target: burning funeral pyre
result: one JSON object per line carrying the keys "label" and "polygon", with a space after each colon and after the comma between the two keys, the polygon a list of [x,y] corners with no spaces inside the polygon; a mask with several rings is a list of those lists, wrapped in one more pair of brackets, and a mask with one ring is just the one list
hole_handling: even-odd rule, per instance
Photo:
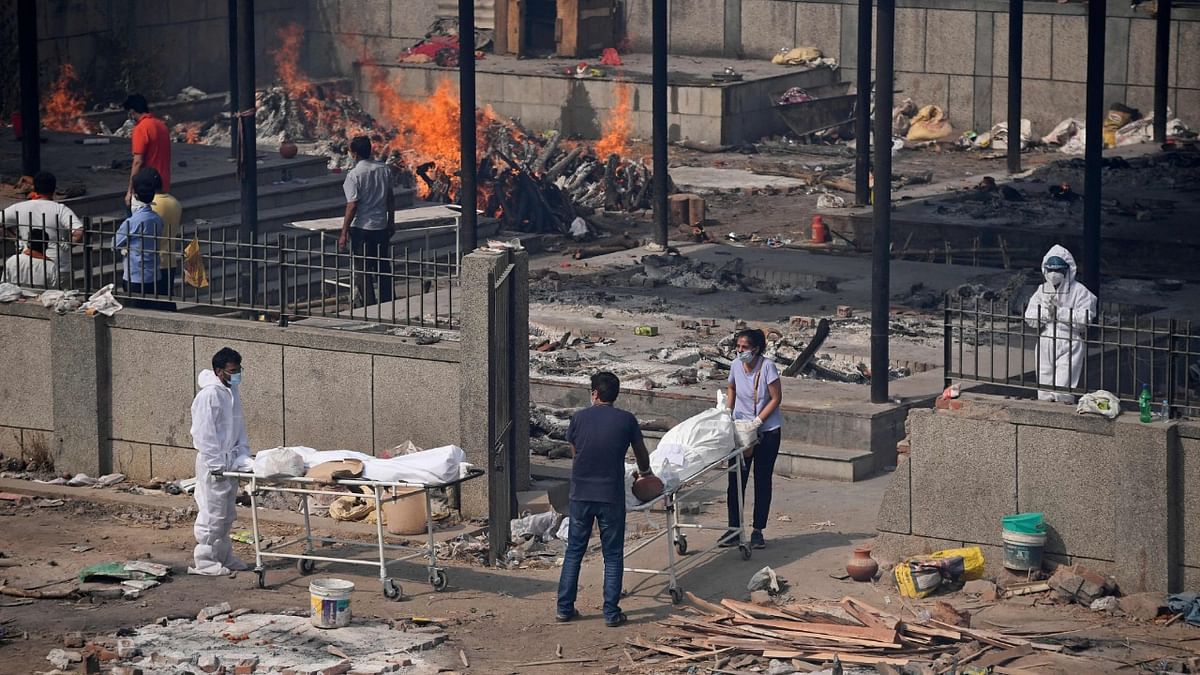
{"label": "burning funeral pyre", "polygon": [[[258,138],[265,144],[288,141],[312,143],[311,153],[329,155],[332,168],[349,168],[348,140],[358,135],[370,136],[377,151],[425,201],[452,203],[458,201],[460,186],[459,99],[447,79],[427,99],[418,102],[400,97],[387,70],[371,63],[362,63],[371,91],[379,103],[379,117],[369,115],[355,97],[309,80],[298,65],[304,29],[294,23],[280,30],[281,46],[274,54],[278,84],[257,93],[255,118]],[[620,82],[616,88],[616,106],[602,125],[603,137],[592,144],[565,138],[558,132],[536,133],[485,106],[477,110],[477,204],[486,216],[498,218],[505,229],[534,232],[569,232],[572,222],[596,209],[632,211],[650,207],[653,178],[645,160],[629,158],[630,86]],[[177,130],[179,140],[215,144],[229,143],[228,118],[221,118]]]}

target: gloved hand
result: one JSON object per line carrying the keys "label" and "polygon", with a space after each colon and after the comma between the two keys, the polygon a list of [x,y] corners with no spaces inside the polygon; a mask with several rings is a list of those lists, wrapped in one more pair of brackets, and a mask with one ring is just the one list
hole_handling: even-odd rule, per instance
{"label": "gloved hand", "polygon": [[750,425],[752,429],[757,431],[763,424],[762,420],[756,416],[751,420]]}

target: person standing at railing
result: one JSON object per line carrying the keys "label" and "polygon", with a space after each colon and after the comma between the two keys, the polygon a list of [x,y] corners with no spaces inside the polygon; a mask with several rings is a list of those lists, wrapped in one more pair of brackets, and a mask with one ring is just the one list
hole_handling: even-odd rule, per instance
{"label": "person standing at railing", "polygon": [[[161,238],[158,240],[159,270],[156,285],[157,294],[166,298],[171,298],[181,255],[179,237],[179,227],[182,217],[182,205],[172,196],[164,192],[161,174],[151,166],[143,169],[153,176],[155,185],[154,196],[150,207],[163,221],[164,226]],[[158,308],[174,312],[176,307],[174,302],[160,302]]]}
{"label": "person standing at railing", "polygon": [[41,230],[46,238],[45,255],[57,268],[56,279],[66,282],[71,272],[71,244],[81,242],[83,237],[83,222],[69,207],[53,200],[58,185],[54,173],[40,172],[33,177],[33,190],[27,195],[28,199],[5,208],[0,216],[0,222],[5,230],[15,231],[19,242],[18,254],[30,244],[30,232],[34,229]]}
{"label": "person standing at railing", "polygon": [[146,99],[141,94],[131,94],[124,102],[123,107],[131,120],[135,122],[131,137],[132,162],[129,185],[125,198],[125,204],[132,211],[138,210],[139,204],[135,202],[136,194],[134,180],[143,167],[154,167],[162,177],[162,189],[165,193],[170,190],[171,174],[171,153],[170,134],[164,122],[150,112]]}
{"label": "person standing at railing", "polygon": [[[153,296],[158,288],[159,268],[158,242],[164,231],[163,219],[150,207],[158,180],[153,169],[146,167],[133,180],[134,195],[142,205],[120,225],[113,243],[115,249],[125,251],[123,283],[126,294],[136,296]],[[156,303],[135,298],[125,304],[130,307],[157,308]]]}
{"label": "person standing at railing", "polygon": [[4,275],[0,280],[30,289],[46,289],[57,288],[58,280],[58,271],[54,263],[46,256],[47,238],[42,229],[34,229],[29,232],[25,248],[20,252],[9,257],[5,264]]}
{"label": "person standing at railing", "polygon": [[1038,343],[1038,385],[1056,387],[1057,391],[1039,390],[1038,400],[1074,403],[1076,397],[1063,391],[1077,387],[1084,364],[1087,325],[1096,319],[1098,298],[1076,278],[1077,270],[1075,259],[1065,247],[1054,244],[1044,256],[1042,264],[1043,281],[1030,299],[1025,312],[1025,321],[1040,332]]}
{"label": "person standing at railing", "polygon": [[[394,201],[392,187],[391,170],[385,163],[373,160],[371,143],[366,136],[357,136],[350,142],[350,153],[356,163],[345,179],[343,186],[347,203],[337,248],[344,251],[349,243],[354,258],[355,287],[363,303],[367,305],[389,302],[393,299],[394,283],[392,272],[390,241],[394,228]],[[379,287],[377,296],[374,287],[377,282]]]}

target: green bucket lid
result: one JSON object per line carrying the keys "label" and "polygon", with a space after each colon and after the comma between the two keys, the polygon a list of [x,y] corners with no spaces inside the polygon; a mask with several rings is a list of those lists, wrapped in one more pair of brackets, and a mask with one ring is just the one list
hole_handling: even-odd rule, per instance
{"label": "green bucket lid", "polygon": [[1002,517],[1003,528],[1011,532],[1026,534],[1040,534],[1045,531],[1044,518],[1044,513],[1020,513]]}

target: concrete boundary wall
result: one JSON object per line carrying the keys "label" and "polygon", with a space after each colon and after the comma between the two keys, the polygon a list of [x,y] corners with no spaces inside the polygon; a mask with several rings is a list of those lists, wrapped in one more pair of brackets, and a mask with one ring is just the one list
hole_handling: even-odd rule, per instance
{"label": "concrete boundary wall", "polygon": [[1124,591],[1177,591],[1200,584],[1200,477],[1200,424],[1178,422],[1142,424],[1129,412],[1114,420],[1078,415],[1068,406],[972,395],[961,410],[913,410],[909,417],[911,455],[900,462],[882,502],[877,524],[880,549],[888,559],[962,545],[981,545],[992,571],[1000,570],[1001,517],[1016,512],[1044,512],[1048,527],[1047,555],[1055,562],[1080,562],[1115,574]]}
{"label": "concrete boundary wall", "polygon": [[[489,447],[477,438],[478,415],[494,392],[479,383],[478,366],[491,358],[487,339],[417,345],[414,339],[305,326],[302,320],[282,329],[273,323],[126,309],[110,318],[75,314],[59,315],[34,303],[0,304],[0,338],[19,376],[3,378],[0,388],[0,453],[27,456],[35,439],[48,444],[58,472],[101,474],[117,470],[135,480],[184,478],[194,475],[190,406],[196,392],[196,376],[221,346],[229,346],[242,353],[245,373],[242,391],[250,446],[255,451],[281,445],[302,445],[323,449],[349,449],[378,454],[410,440],[424,448],[456,443],[465,449],[468,461],[486,468]],[[528,367],[514,372],[516,429],[519,489],[528,485]],[[475,332],[487,317],[486,284],[463,287],[463,328]],[[474,481],[463,493],[463,509],[472,516],[487,515],[486,481]],[[476,253],[464,257],[464,277],[492,268],[497,255]],[[520,290],[527,286],[527,255],[507,252],[502,255],[518,260],[514,282]]]}
{"label": "concrete boundary wall", "polygon": [[[982,131],[1007,118],[1007,89],[1008,3],[1002,0],[898,0],[896,14],[896,73],[899,100],[909,96],[919,104],[942,105],[956,128]],[[783,47],[814,46],[837,59],[849,78],[857,65],[857,2],[853,0],[670,0],[670,53],[767,59]],[[1032,121],[1036,133],[1044,134],[1065,117],[1083,118],[1086,65],[1086,5],[1046,1],[1025,2],[1023,115]],[[1155,22],[1146,12],[1130,10],[1129,3],[1109,3],[1106,31],[1106,104],[1121,101],[1148,113],[1153,109]],[[1200,43],[1200,9],[1176,8],[1173,14],[1169,107],[1192,127],[1200,125],[1200,54],[1189,47]],[[625,0],[626,22],[635,50],[650,51],[650,0]]]}

